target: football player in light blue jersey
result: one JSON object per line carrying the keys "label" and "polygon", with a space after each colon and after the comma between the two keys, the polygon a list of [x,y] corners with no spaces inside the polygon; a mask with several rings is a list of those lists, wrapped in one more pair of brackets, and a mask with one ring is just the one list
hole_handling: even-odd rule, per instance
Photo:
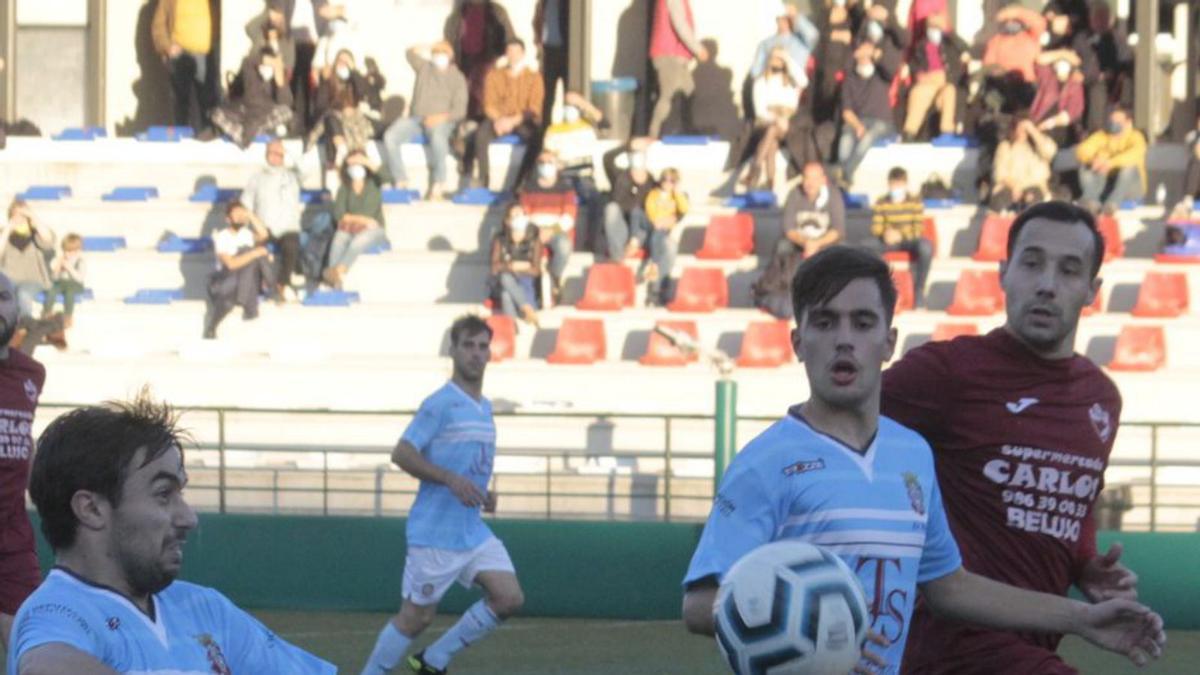
{"label": "football player in light blue jersey", "polygon": [[182,496],[187,477],[174,412],[143,395],[133,402],[81,408],[55,419],[41,435],[31,471],[30,494],[41,519],[41,530],[55,552],[56,564],[39,588],[22,604],[16,616],[7,661],[8,675],[112,675],[116,673],[191,675],[243,673],[287,673],[299,675],[336,674],[336,668],[282,640],[215,590],[176,580],[181,567],[186,536],[197,525],[197,516]]}
{"label": "football player in light blue jersey", "polygon": [[1137,663],[1159,656],[1165,639],[1161,618],[1139,603],[1123,599],[1091,604],[1011,587],[965,571],[944,513],[929,445],[917,434],[879,414],[881,369],[894,353],[897,335],[892,323],[896,294],[887,265],[870,253],[838,245],[806,259],[793,279],[792,294],[797,327],[792,334],[793,349],[806,368],[811,397],[750,442],[734,459],[720,485],[710,515],[684,581],[683,619],[691,632],[714,633],[714,602],[721,576],[743,555],[770,541],[793,538],[822,546],[838,555],[857,573],[866,593],[873,639],[855,672],[898,673],[917,590],[935,612],[960,620],[1007,630],[1076,633],[1099,646],[1128,656]]}
{"label": "football player in light blue jersey", "polygon": [[469,314],[456,320],[450,330],[450,353],[453,363],[452,379],[424,401],[391,456],[398,466],[422,482],[407,522],[407,551],[402,584],[402,603],[399,613],[385,625],[362,672],[366,675],[383,675],[400,664],[412,641],[432,623],[440,599],[456,581],[465,587],[479,585],[486,596],[468,609],[458,622],[423,651],[408,657],[406,668],[421,675],[441,675],[455,654],[491,633],[521,608],[525,599],[507,551],[482,520],[481,511],[495,512],[497,496],[488,489],[495,455],[495,430],[490,402],[482,396],[482,379],[490,357],[491,329],[485,321]]}

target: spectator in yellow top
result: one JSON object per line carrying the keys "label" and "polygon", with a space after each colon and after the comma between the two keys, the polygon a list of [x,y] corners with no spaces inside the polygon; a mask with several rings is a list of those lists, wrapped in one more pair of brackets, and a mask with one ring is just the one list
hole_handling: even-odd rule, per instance
{"label": "spectator in yellow top", "polygon": [[209,57],[213,44],[214,22],[209,0],[159,0],[151,25],[152,40],[156,51],[166,64],[174,96],[174,125],[189,126],[191,101],[195,98],[199,111],[199,126],[207,129],[209,114],[218,99]]}
{"label": "spectator in yellow top", "polygon": [[677,169],[667,168],[662,173],[657,185],[646,197],[645,211],[650,227],[646,237],[647,255],[639,272],[639,277],[647,282],[647,305],[664,305],[668,301],[669,280],[678,246],[677,238],[672,235],[690,208],[688,197],[679,187],[679,173]]}
{"label": "spectator in yellow top", "polygon": [[1115,210],[1125,200],[1141,200],[1146,190],[1145,163],[1148,143],[1142,133],[1134,128],[1129,110],[1117,108],[1111,112],[1105,129],[1093,133],[1076,147],[1075,154],[1080,166],[1079,174],[1082,193],[1081,200],[1089,208],[1096,210],[1100,207],[1107,211]]}
{"label": "spectator in yellow top", "polygon": [[901,251],[909,253],[914,287],[914,305],[919,308],[924,306],[924,288],[934,253],[932,245],[924,236],[924,206],[920,196],[910,192],[906,170],[900,167],[893,167],[888,174],[888,193],[877,200],[874,205],[870,230],[872,237],[865,245],[879,253]]}

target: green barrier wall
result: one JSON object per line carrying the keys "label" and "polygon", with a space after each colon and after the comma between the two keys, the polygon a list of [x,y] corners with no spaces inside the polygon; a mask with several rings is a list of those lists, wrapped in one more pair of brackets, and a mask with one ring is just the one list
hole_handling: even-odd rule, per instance
{"label": "green barrier wall", "polygon": [[[186,547],[184,578],[222,590],[240,605],[252,608],[323,609],[390,611],[397,609],[404,551],[404,521],[400,519],[203,514]],[[509,550],[527,595],[526,615],[640,619],[678,618],[681,598],[680,582],[700,534],[699,524],[526,521],[499,520],[491,525]],[[1141,599],[1161,613],[1172,629],[1200,629],[1200,534],[1104,533],[1099,536],[1102,551],[1114,540],[1125,544],[1125,562],[1139,574]],[[458,588],[448,596],[442,608],[450,613],[463,610],[473,596]],[[43,563],[52,561],[43,545]]]}

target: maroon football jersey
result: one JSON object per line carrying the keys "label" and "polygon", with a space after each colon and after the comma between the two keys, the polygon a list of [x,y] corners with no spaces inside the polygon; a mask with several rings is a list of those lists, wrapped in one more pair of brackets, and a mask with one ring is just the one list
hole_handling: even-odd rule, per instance
{"label": "maroon football jersey", "polygon": [[[1113,382],[1085,356],[1054,360],[1041,359],[1001,327],[987,335],[926,344],[913,350],[883,374],[882,413],[921,433],[932,447],[947,516],[967,570],[1025,589],[1064,595],[1077,577],[1079,567],[1096,553],[1092,507],[1103,485],[1103,475],[1117,430],[1122,400]],[[935,618],[923,604],[917,604],[903,665],[905,673],[1030,673],[1031,664],[1057,661],[1053,654],[1062,635],[1004,633]]]}
{"label": "maroon football jersey", "polygon": [[34,444],[31,428],[38,400],[44,384],[45,370],[41,364],[17,349],[9,349],[7,358],[0,361],[0,554],[35,549],[34,537],[26,508],[25,496]]}

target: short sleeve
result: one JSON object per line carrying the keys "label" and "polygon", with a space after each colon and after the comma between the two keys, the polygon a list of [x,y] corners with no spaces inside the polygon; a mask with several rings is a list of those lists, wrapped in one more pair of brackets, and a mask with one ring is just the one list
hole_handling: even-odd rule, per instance
{"label": "short sleeve", "polygon": [[336,667],[280,638],[265,626],[216,591],[216,601],[223,605],[222,612],[226,634],[225,639],[230,648],[227,656],[231,670],[235,673],[286,673],[298,675],[323,675],[337,673]]}
{"label": "short sleeve", "polygon": [[749,464],[741,464],[735,459],[719,488],[710,514],[684,579],[685,586],[710,576],[721,577],[743,555],[773,539],[778,525],[777,508],[773,495],[759,473]]}
{"label": "short sleeve", "polygon": [[962,566],[962,559],[955,539],[949,527],[937,479],[933,476],[931,485],[926,534],[924,546],[919,564],[917,582],[922,583],[935,580],[953,572]]}
{"label": "short sleeve", "polygon": [[218,256],[235,256],[238,252],[237,239],[227,228],[216,233],[213,238],[214,253]]}
{"label": "short sleeve", "polygon": [[916,431],[926,438],[931,444],[935,443],[933,431],[943,423],[947,403],[953,395],[952,378],[943,360],[929,344],[911,351],[884,372],[882,380],[881,413],[899,423]]}
{"label": "short sleeve", "polygon": [[16,667],[26,653],[38,647],[50,644],[63,644],[103,661],[105,654],[103,643],[90,619],[64,603],[48,597],[22,608],[12,629],[9,645],[11,653],[9,657],[10,671],[16,673]]}
{"label": "short sleeve", "polygon": [[425,452],[428,448],[430,442],[435,437],[441,426],[441,411],[434,396],[423,401],[417,412],[404,432],[401,439],[420,451]]}

